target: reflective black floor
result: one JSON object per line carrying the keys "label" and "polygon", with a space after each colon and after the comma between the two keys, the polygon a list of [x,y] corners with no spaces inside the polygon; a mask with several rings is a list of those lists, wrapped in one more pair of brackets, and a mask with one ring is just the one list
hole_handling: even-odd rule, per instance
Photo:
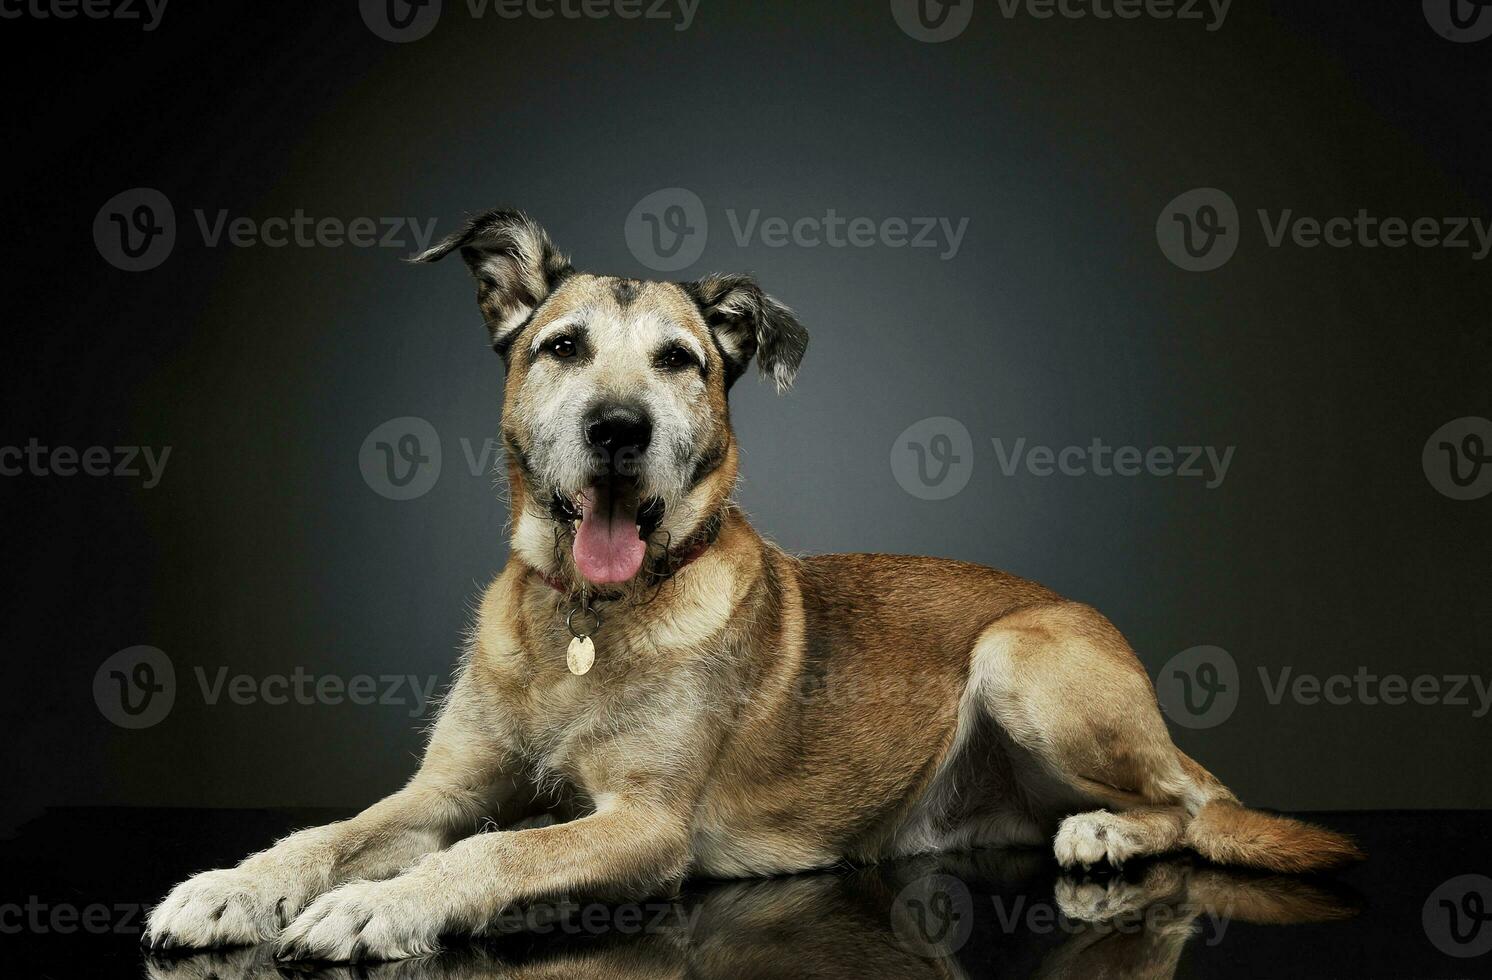
{"label": "reflective black floor", "polygon": [[1357,835],[1372,856],[1368,863],[1328,878],[1306,879],[1238,874],[1184,860],[1156,862],[1115,877],[1063,878],[1044,852],[994,851],[755,882],[691,883],[680,896],[629,905],[574,902],[516,912],[500,924],[501,934],[479,942],[454,943],[437,959],[353,968],[277,967],[261,948],[150,960],[137,949],[143,909],[189,872],[230,863],[294,827],[344,815],[325,812],[150,810],[51,810],[0,844],[0,945],[11,976],[142,976],[170,978],[317,976],[393,978],[520,977],[1192,977],[1492,977],[1492,851],[1487,814],[1477,812],[1316,814],[1316,818]]}

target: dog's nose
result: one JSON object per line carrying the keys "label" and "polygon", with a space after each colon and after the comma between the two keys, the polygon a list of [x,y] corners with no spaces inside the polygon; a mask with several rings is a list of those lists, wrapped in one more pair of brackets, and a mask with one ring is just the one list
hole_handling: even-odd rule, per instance
{"label": "dog's nose", "polygon": [[623,406],[610,406],[599,409],[590,416],[585,425],[585,439],[590,446],[609,455],[614,461],[623,456],[638,457],[647,449],[651,437],[652,425],[648,417],[636,409]]}

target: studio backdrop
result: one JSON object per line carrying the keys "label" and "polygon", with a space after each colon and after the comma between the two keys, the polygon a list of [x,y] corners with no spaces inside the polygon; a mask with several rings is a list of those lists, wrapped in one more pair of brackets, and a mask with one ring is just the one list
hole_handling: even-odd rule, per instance
{"label": "studio backdrop", "polygon": [[788,550],[922,553],[992,564],[1099,607],[1130,637],[1156,683],[1175,738],[1252,804],[1290,809],[1492,807],[1492,784],[1465,774],[1488,743],[1492,417],[1490,46],[1427,7],[1250,0],[1140,6],[1137,17],[1072,17],[1041,4],[688,0],[578,4],[379,3],[140,5],[138,19],[33,19],[5,27],[67,42],[74,56],[10,98],[5,407],[7,751],[23,775],[6,796],[6,826],[60,805],[363,806],[405,779],[461,649],[474,598],[507,557],[498,434],[503,365],[488,349],[465,268],[404,261],[477,210],[522,207],[587,271],[676,280],[743,270],[796,310],[813,337],[796,388],[783,396],[748,376],[731,396],[743,457],[739,500],[760,530]]}

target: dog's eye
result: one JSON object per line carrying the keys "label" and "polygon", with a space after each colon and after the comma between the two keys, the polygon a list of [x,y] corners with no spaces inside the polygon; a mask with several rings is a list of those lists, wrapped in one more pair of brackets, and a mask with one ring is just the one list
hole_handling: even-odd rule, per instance
{"label": "dog's eye", "polygon": [[577,346],[574,339],[566,336],[557,338],[548,342],[545,346],[546,351],[557,358],[566,359],[573,357],[577,351]]}
{"label": "dog's eye", "polygon": [[695,361],[691,352],[685,347],[676,345],[666,350],[659,358],[659,366],[669,370],[679,370],[693,365]]}

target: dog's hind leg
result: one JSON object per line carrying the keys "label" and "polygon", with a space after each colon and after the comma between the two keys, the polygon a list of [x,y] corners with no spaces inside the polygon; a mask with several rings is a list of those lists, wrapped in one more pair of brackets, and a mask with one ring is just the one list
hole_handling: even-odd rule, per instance
{"label": "dog's hind leg", "polygon": [[1350,841],[1327,830],[1244,808],[1226,786],[1172,744],[1147,673],[1116,628],[1091,608],[1076,603],[1056,602],[1027,607],[996,621],[975,644],[969,688],[1009,742],[1014,768],[1030,812],[1054,833],[1053,847],[1065,866],[1113,863],[1189,848],[1216,862],[1280,871],[1302,871],[1330,866],[1360,856]]}

